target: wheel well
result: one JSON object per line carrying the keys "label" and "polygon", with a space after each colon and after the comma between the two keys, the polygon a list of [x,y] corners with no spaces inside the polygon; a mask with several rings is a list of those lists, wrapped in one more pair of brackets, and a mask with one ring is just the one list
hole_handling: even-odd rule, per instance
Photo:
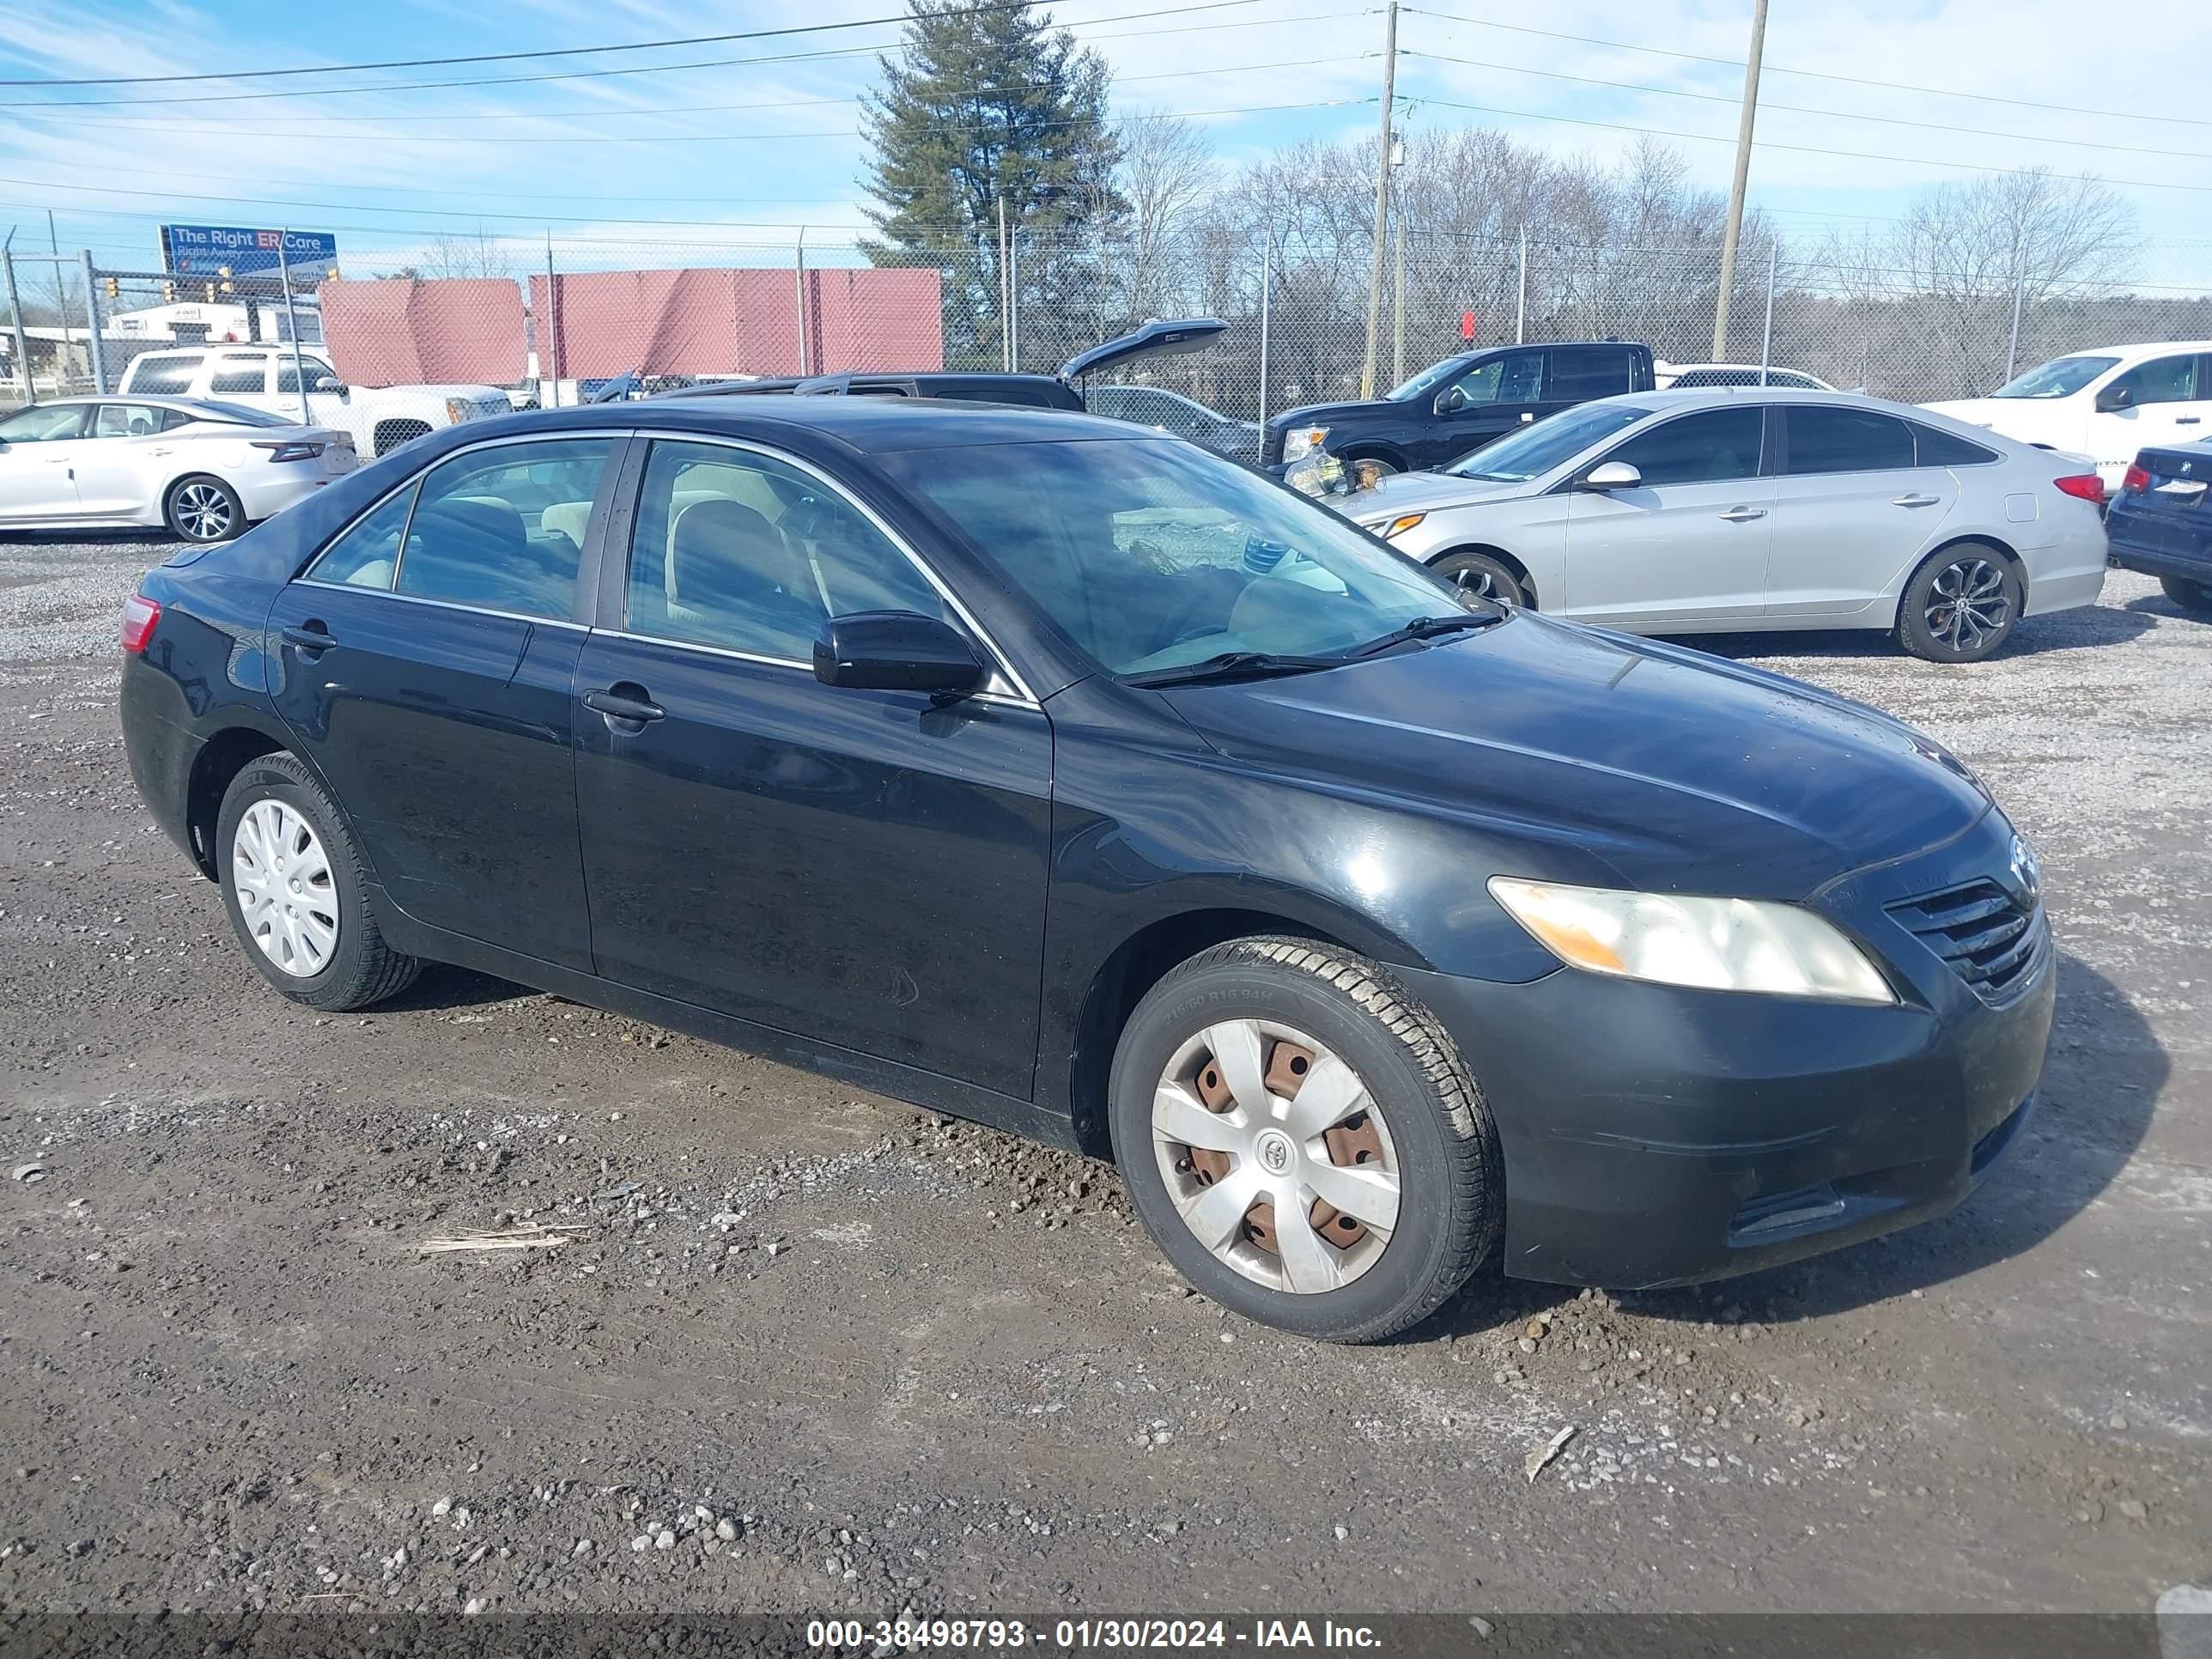
{"label": "wheel well", "polygon": [[416,418],[392,418],[378,422],[374,429],[373,439],[374,455],[380,457],[398,446],[426,434],[432,429],[428,422]]}
{"label": "wheel well", "polygon": [[233,780],[247,764],[265,755],[283,750],[285,745],[264,732],[250,727],[231,727],[210,738],[195,760],[188,782],[186,804],[187,823],[195,862],[210,879],[218,879],[216,855],[217,822],[223,798]]}
{"label": "wheel well", "polygon": [[1494,559],[1510,572],[1528,598],[1530,609],[1540,609],[1537,587],[1523,563],[1505,550],[1491,544],[1467,544],[1443,550],[1430,556],[1427,562],[1432,567],[1443,559],[1459,554],[1478,554]]}
{"label": "wheel well", "polygon": [[1291,935],[1347,949],[1344,942],[1306,925],[1265,912],[1232,909],[1212,909],[1185,913],[1152,923],[1122,943],[1101,967],[1089,988],[1079,1018],[1072,1067],[1070,1097],[1076,1133],[1085,1151],[1093,1156],[1111,1158],[1106,1109],[1110,1067],[1120,1034],[1142,998],[1173,968],[1212,946],[1236,939],[1261,935]]}
{"label": "wheel well", "polygon": [[2015,549],[1986,534],[1964,534],[1956,536],[1934,548],[1911,568],[1900,586],[1897,614],[1893,625],[1902,623],[1905,597],[1914,580],[1929,562],[1943,554],[1963,545],[1984,546],[2002,557],[2020,583],[2024,615],[2029,585],[2028,572]]}
{"label": "wheel well", "polygon": [[1347,463],[1361,459],[1374,459],[1384,462],[1401,471],[1411,471],[1410,463],[1402,453],[1387,443],[1363,442],[1349,446],[1338,456],[1340,460]]}

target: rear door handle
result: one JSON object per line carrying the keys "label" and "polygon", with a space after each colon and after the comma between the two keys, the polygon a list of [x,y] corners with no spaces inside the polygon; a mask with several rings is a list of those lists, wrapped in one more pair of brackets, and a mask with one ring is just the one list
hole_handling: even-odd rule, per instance
{"label": "rear door handle", "polygon": [[1735,523],[1753,521],[1766,516],[1766,510],[1741,506],[1737,506],[1718,515],[1725,521]]}
{"label": "rear door handle", "polygon": [[282,637],[287,642],[307,653],[319,653],[333,647],[339,642],[319,621],[311,620],[301,624],[286,626],[282,630]]}
{"label": "rear door handle", "polygon": [[2197,416],[2176,416],[2174,424],[2180,425],[2192,425],[2200,424],[2203,417]]}
{"label": "rear door handle", "polygon": [[582,700],[586,707],[605,716],[611,726],[620,720],[636,727],[665,718],[666,709],[646,698],[641,687],[628,688],[639,695],[628,695],[623,688],[617,687],[586,691]]}
{"label": "rear door handle", "polygon": [[1908,494],[1893,499],[1893,505],[1906,507],[1922,507],[1938,504],[1942,499],[1939,495],[1925,494]]}

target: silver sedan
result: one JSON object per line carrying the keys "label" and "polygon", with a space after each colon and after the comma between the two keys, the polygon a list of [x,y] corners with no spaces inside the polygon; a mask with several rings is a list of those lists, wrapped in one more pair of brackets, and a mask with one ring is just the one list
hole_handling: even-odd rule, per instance
{"label": "silver sedan", "polygon": [[137,526],[163,526],[182,540],[204,543],[228,539],[355,469],[356,459],[350,435],[343,431],[299,424],[258,409],[209,400],[119,395],[66,398],[32,405],[0,418],[0,526],[49,528]]}
{"label": "silver sedan", "polygon": [[1948,417],[1854,394],[1751,387],[1638,393],[1585,404],[1524,428],[1437,473],[1403,474],[1329,503],[1412,556],[1483,594],[1638,634],[1863,628],[1893,633],[1906,650],[1936,662],[1976,661],[1999,648],[2020,617],[2094,603],[2106,568],[2100,483],[2087,461],[2026,446]]}

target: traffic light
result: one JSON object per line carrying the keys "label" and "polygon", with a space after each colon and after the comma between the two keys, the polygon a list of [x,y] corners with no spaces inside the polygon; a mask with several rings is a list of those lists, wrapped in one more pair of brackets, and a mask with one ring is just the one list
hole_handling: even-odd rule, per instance
{"label": "traffic light", "polygon": [[105,280],[104,285],[106,296],[110,301],[119,300],[119,282],[114,276],[108,276]]}
{"label": "traffic light", "polygon": [[[231,269],[227,266],[218,268],[218,275],[222,280],[220,285],[222,292],[228,294],[233,292],[232,275]],[[212,300],[212,290],[210,298]]]}
{"label": "traffic light", "polygon": [[162,300],[165,304],[174,304],[176,297],[176,286],[173,281],[164,281],[161,285]]}
{"label": "traffic light", "polygon": [[204,284],[205,303],[211,305],[216,302],[216,285],[212,280]]}

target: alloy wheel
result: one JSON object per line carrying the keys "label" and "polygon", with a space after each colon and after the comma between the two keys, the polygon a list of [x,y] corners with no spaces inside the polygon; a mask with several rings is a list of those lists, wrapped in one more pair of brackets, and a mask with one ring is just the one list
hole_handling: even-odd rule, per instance
{"label": "alloy wheel", "polygon": [[1923,617],[1931,638],[1958,651],[1976,652],[2010,623],[2012,607],[2002,572],[1987,559],[1976,557],[1958,559],[1942,569],[1931,585]]}
{"label": "alloy wheel", "polygon": [[174,513],[178,525],[186,537],[198,542],[220,539],[231,530],[234,511],[228,495],[217,486],[204,483],[187,483],[179,489],[174,499]]}
{"label": "alloy wheel", "polygon": [[1312,1036],[1268,1019],[1234,1019],[1205,1028],[1180,1047],[1158,1081],[1152,1115],[1154,1151],[1161,1177],[1183,1224],[1224,1265],[1262,1286],[1301,1294],[1323,1294],[1356,1280],[1380,1259],[1397,1224],[1401,1194],[1399,1164],[1387,1124],[1353,1069]]}
{"label": "alloy wheel", "polygon": [[328,856],[314,830],[303,815],[282,799],[263,799],[247,809],[234,831],[232,860],[233,884],[246,931],[270,961],[286,975],[305,979],[324,970],[337,945],[339,920],[336,890]]}
{"label": "alloy wheel", "polygon": [[1497,601],[1500,596],[1493,573],[1486,567],[1470,565],[1461,568],[1453,577],[1454,584],[1462,592],[1485,599]]}

